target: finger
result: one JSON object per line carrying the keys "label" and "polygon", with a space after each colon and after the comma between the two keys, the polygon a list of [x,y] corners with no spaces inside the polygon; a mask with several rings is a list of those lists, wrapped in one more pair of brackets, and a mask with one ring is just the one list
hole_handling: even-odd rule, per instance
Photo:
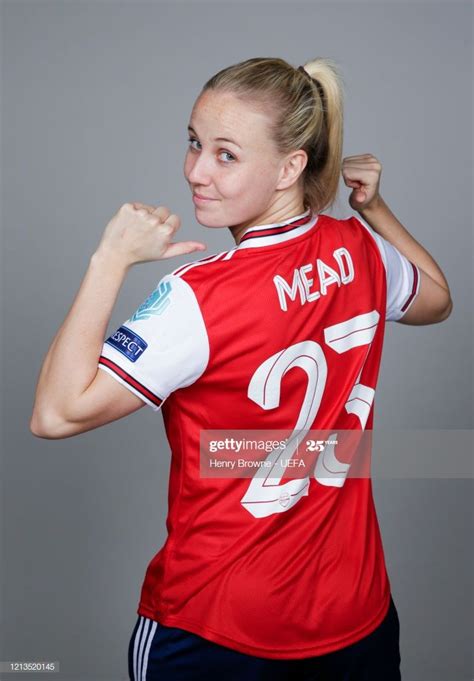
{"label": "finger", "polygon": [[169,242],[173,236],[175,231],[176,231],[172,226],[165,222],[166,223],[159,224],[158,226],[159,230],[159,234],[163,237],[165,237]]}
{"label": "finger", "polygon": [[201,251],[206,250],[207,246],[200,242],[189,241],[183,242],[170,243],[162,258],[174,257],[176,256],[188,254],[197,251]]}
{"label": "finger", "polygon": [[133,205],[137,210],[142,209],[146,210],[148,213],[159,218],[163,223],[167,219],[171,212],[166,206],[155,206],[138,202],[133,202],[132,206]]}
{"label": "finger", "polygon": [[171,240],[175,233],[180,227],[180,220],[178,216],[173,214],[164,222],[159,224],[157,227],[159,228],[159,232],[163,235],[169,240]]}
{"label": "finger", "polygon": [[372,159],[377,160],[375,156],[372,154],[363,154],[359,155],[356,155],[344,157],[343,161],[344,160],[363,159]]}
{"label": "finger", "polygon": [[371,158],[363,159],[365,158],[354,158],[356,159],[343,160],[342,165],[344,166],[361,165],[365,167],[370,167],[375,165],[381,167],[380,163],[377,159]]}
{"label": "finger", "polygon": [[359,158],[357,159],[352,159],[349,161],[343,161],[342,166],[357,166],[370,167],[377,166],[381,167],[381,163],[376,159],[372,158],[368,159]]}
{"label": "finger", "polygon": [[151,213],[152,212],[154,212],[157,208],[158,207],[153,205],[142,203],[144,202],[138,202],[136,201],[132,204],[136,210],[140,209],[144,209]]}
{"label": "finger", "polygon": [[151,212],[154,208],[153,206],[139,202],[136,201],[132,203],[133,207],[138,211],[138,210],[143,209],[147,211],[147,212]]}
{"label": "finger", "polygon": [[365,168],[352,166],[344,169],[343,172],[344,176],[350,179],[359,179],[363,180],[370,181],[372,177],[375,179],[380,175],[378,168]]}
{"label": "finger", "polygon": [[159,206],[154,208],[152,212],[153,215],[157,217],[160,221],[165,222],[168,218],[170,216],[171,212],[166,206]]}
{"label": "finger", "polygon": [[380,174],[382,169],[380,165],[376,163],[368,163],[363,166],[360,162],[358,163],[344,164],[341,169],[341,172],[347,173],[348,172],[358,171],[366,173],[375,173]]}
{"label": "finger", "polygon": [[181,221],[178,215],[174,214],[170,214],[166,219],[163,224],[170,226],[174,233],[181,225]]}

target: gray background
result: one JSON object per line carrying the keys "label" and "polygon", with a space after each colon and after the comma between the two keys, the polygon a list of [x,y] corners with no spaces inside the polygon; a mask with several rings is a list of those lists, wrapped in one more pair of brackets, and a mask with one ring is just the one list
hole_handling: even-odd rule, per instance
{"label": "gray background", "polygon": [[[375,428],[460,430],[472,428],[472,4],[457,2],[175,2],[24,2],[2,2],[2,183],[3,261],[2,334],[3,406],[1,606],[0,660],[60,660],[61,672],[54,679],[126,680],[126,654],[146,565],[164,541],[169,453],[160,415],[145,407],[127,418],[70,439],[53,441],[37,439],[28,431],[35,385],[45,352],[68,311],[107,222],[122,203],[134,200],[167,206],[182,217],[182,238],[200,238],[209,245],[205,255],[234,246],[228,230],[206,230],[196,222],[188,187],[182,173],[190,111],[204,81],[221,68],[254,56],[281,56],[296,66],[317,56],[330,56],[340,64],[346,84],[344,156],[371,152],[382,162],[381,194],[412,235],[426,247],[444,271],[452,291],[454,311],[445,323],[421,327],[388,324],[375,408]],[[460,681],[472,677],[472,480],[375,479],[374,492],[394,597],[401,621],[402,672],[404,681]],[[162,275],[198,254],[134,267],[122,288],[108,330],[112,331],[134,311]],[[349,216],[348,191],[341,179],[341,195],[332,215]]]}

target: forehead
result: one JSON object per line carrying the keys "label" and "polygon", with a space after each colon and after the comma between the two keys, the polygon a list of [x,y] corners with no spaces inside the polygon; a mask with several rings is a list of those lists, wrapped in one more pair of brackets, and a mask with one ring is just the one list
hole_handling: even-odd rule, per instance
{"label": "forehead", "polygon": [[267,128],[269,120],[266,114],[231,93],[214,91],[206,91],[200,95],[193,108],[190,120],[190,124],[198,134],[205,135],[211,138],[220,137],[228,137],[235,140],[240,146],[262,146],[262,142],[268,144],[267,133]]}

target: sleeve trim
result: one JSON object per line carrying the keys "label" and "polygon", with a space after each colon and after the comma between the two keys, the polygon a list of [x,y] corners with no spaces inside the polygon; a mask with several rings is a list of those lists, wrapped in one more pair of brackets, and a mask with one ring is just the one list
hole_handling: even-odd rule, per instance
{"label": "sleeve trim", "polygon": [[417,294],[418,292],[419,279],[419,275],[418,268],[414,264],[410,262],[413,269],[413,283],[412,290],[408,298],[402,308],[401,307],[401,312],[406,312],[408,308]]}
{"label": "sleeve trim", "polygon": [[162,405],[163,399],[160,398],[121,367],[113,361],[103,355],[100,355],[98,363],[107,368],[119,376],[122,380],[133,388],[145,398],[147,402],[150,402],[158,408]]}

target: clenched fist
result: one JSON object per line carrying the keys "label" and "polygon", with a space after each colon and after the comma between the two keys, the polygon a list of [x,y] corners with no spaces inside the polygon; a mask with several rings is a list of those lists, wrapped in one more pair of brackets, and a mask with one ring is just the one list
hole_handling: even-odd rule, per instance
{"label": "clenched fist", "polygon": [[371,154],[364,154],[353,156],[345,157],[342,162],[342,174],[345,184],[349,187],[354,188],[349,198],[349,202],[353,210],[359,211],[378,201],[380,197],[379,190],[380,178],[382,170],[382,166],[376,157]]}
{"label": "clenched fist", "polygon": [[174,235],[180,226],[180,218],[176,215],[170,213],[169,209],[163,206],[156,207],[136,202],[123,204],[107,225],[105,229],[99,245],[98,250],[108,254],[118,259],[128,266],[138,263],[164,259],[206,249],[206,245],[200,242],[191,241],[179,242],[171,241]]}

